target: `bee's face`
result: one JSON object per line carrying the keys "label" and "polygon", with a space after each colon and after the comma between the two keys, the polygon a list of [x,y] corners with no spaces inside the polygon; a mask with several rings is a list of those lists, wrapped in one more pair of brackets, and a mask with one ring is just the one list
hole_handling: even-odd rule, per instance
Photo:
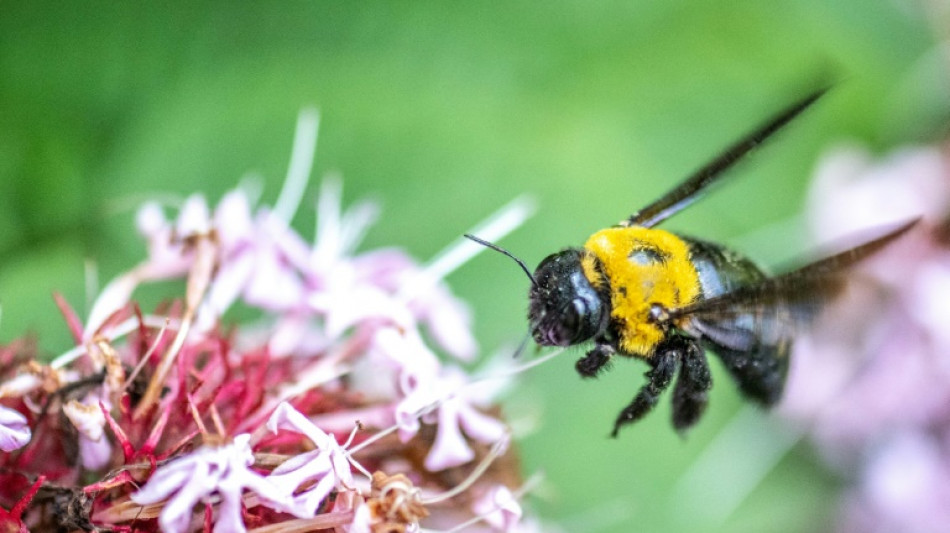
{"label": "bee's face", "polygon": [[551,255],[543,260],[534,272],[535,284],[530,291],[529,320],[532,336],[539,345],[564,346],[576,344],[589,339],[600,333],[606,328],[609,315],[608,306],[585,276],[581,263],[581,250],[569,249]]}

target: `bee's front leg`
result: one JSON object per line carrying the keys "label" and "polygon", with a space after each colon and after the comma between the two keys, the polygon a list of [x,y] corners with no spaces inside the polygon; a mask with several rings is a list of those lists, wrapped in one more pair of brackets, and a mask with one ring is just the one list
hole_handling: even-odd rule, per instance
{"label": "bee's front leg", "polygon": [[594,348],[583,357],[576,362],[575,367],[577,371],[582,377],[587,378],[594,377],[607,366],[611,358],[615,353],[615,349],[610,345],[598,341]]}

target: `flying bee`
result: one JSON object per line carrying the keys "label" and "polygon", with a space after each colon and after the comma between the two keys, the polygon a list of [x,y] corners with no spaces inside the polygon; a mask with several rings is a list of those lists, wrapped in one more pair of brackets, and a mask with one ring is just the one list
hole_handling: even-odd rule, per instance
{"label": "flying bee", "polygon": [[653,228],[686,207],[739,160],[802,113],[827,91],[823,89],[811,94],[778,113],[657,200],[616,225],[594,233],[581,248],[568,248],[544,258],[532,274],[521,260],[500,247],[470,235],[465,236],[514,259],[530,278],[528,319],[533,340],[542,346],[570,346],[593,340],[593,348],[575,363],[577,372],[586,379],[598,375],[616,355],[641,359],[650,365],[645,384],[617,417],[611,435],[615,437],[622,426],[639,420],[653,408],[662,394],[676,378],[672,399],[672,424],[680,432],[694,425],[704,413],[712,381],[705,350],[717,355],[746,398],[767,408],[779,402],[784,388],[793,336],[815,316],[823,303],[842,287],[847,268],[902,235],[917,222],[909,222],[873,240],[792,271],[771,277],[745,256],[719,244]]}

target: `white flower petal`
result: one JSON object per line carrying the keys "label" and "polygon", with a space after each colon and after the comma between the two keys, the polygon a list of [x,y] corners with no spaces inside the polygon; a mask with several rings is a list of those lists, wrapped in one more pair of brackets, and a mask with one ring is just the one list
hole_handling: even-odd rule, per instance
{"label": "white flower petal", "polygon": [[72,400],[63,405],[63,412],[80,434],[92,441],[98,441],[102,438],[106,421],[104,414],[102,410],[97,403],[84,404],[76,400]]}
{"label": "white flower petal", "polygon": [[458,401],[446,401],[439,409],[437,434],[429,453],[424,461],[424,465],[427,470],[435,472],[467,463],[475,457],[474,451],[470,448],[460,430],[458,423]]}
{"label": "white flower petal", "polygon": [[167,235],[167,231],[169,227],[164,211],[158,202],[151,201],[143,204],[138,210],[136,214],[136,226],[140,234],[150,240],[161,235]]}
{"label": "white flower petal", "polygon": [[221,264],[208,291],[206,302],[209,308],[217,318],[221,317],[237,299],[246,286],[251,277],[255,266],[252,254],[240,254],[229,259]]}
{"label": "white flower petal", "polygon": [[0,385],[0,398],[15,397],[20,397],[36,389],[42,385],[42,379],[34,373],[22,372],[11,379]]}
{"label": "white flower petal", "polygon": [[90,312],[84,328],[83,337],[87,339],[91,338],[114,313],[129,303],[132,294],[140,280],[137,274],[133,271],[118,276],[108,283],[96,299]]}
{"label": "white flower petal", "polygon": [[263,239],[267,246],[273,248],[278,256],[297,271],[302,272],[309,272],[310,246],[299,234],[287,225],[287,223],[266,209],[261,209],[256,218],[259,234],[258,239]]}
{"label": "white flower petal", "polygon": [[234,189],[225,194],[217,205],[214,215],[214,226],[225,255],[234,251],[239,244],[253,240],[255,235],[255,229],[251,217],[250,203],[245,192],[241,189]]}
{"label": "white flower petal", "polygon": [[241,491],[220,491],[221,502],[218,507],[213,530],[214,533],[246,533],[246,528],[241,514],[242,502]]}
{"label": "white flower petal", "polygon": [[472,361],[477,354],[478,346],[472,333],[470,312],[467,306],[447,293],[442,293],[430,299],[429,306],[424,316],[425,321],[434,340],[443,348],[458,359],[465,361]]}
{"label": "white flower petal", "polygon": [[468,436],[482,443],[490,443],[495,442],[504,437],[507,432],[505,426],[498,420],[482,413],[473,407],[467,404],[460,404],[459,409],[459,422]]}
{"label": "white flower petal", "polygon": [[83,467],[89,470],[98,470],[104,468],[110,464],[113,448],[108,439],[104,437],[97,440],[91,440],[80,434],[79,441],[80,458]]}
{"label": "white flower petal", "polygon": [[209,207],[203,195],[197,194],[193,194],[186,199],[181,208],[176,223],[176,229],[178,237],[182,238],[194,235],[199,235],[208,233],[211,229],[211,223]]}
{"label": "white flower petal", "polygon": [[356,509],[353,521],[349,526],[344,526],[344,530],[347,533],[371,533],[372,517],[368,506],[364,504],[360,504]]}
{"label": "white flower petal", "polygon": [[297,273],[267,250],[257,250],[255,260],[255,268],[247,283],[244,295],[245,299],[249,304],[273,311],[280,311],[290,309],[301,303],[304,293],[303,286]]}
{"label": "white flower petal", "polygon": [[[347,454],[334,438],[315,426],[309,419],[286,402],[282,402],[267,421],[266,426],[269,430],[276,433],[279,429],[288,429],[304,435],[313,442],[317,450],[293,457],[273,470],[267,478],[281,494],[293,501],[289,511],[300,516],[313,516],[321,503],[334,488],[352,485],[352,475]],[[300,493],[296,492],[303,482],[317,480],[317,483]]]}
{"label": "white flower petal", "polygon": [[325,432],[316,426],[304,415],[294,408],[287,402],[281,402],[266,422],[266,426],[270,431],[275,433],[280,429],[288,429],[304,435],[309,439],[319,448],[325,449],[332,444],[336,444],[336,441]]}
{"label": "white flower petal", "polygon": [[353,253],[362,240],[370,226],[374,224],[378,217],[379,213],[379,206],[376,202],[368,201],[361,201],[351,206],[346,212],[343,218],[340,234],[341,248],[341,253],[349,255]]}
{"label": "white flower petal", "polygon": [[9,452],[20,448],[27,444],[31,438],[31,431],[28,425],[26,417],[18,411],[4,406],[0,406],[0,451]]}
{"label": "white flower petal", "polygon": [[[158,521],[164,531],[186,531],[191,521],[194,505],[211,494],[218,494],[224,502],[240,502],[243,491],[247,489],[257,492],[268,505],[279,510],[292,509],[292,502],[280,494],[276,487],[259,474],[250,469],[254,462],[254,456],[249,444],[250,434],[242,434],[234,437],[230,444],[219,446],[206,446],[159,468],[142,488],[130,497],[135,502],[144,505],[160,502],[173,495],[164,505]],[[218,520],[222,523],[219,530],[226,531],[243,528],[243,524],[236,526],[240,521],[240,505],[224,505],[219,508]]]}
{"label": "white flower petal", "polygon": [[509,489],[501,484],[493,487],[480,497],[473,505],[473,511],[498,531],[508,531],[515,527],[520,520],[523,513],[521,506]]}

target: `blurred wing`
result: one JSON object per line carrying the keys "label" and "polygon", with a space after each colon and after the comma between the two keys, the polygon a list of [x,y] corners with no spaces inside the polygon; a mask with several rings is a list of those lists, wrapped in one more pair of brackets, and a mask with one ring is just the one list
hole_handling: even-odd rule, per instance
{"label": "blurred wing", "polygon": [[737,142],[662,197],[620,223],[620,226],[634,226],[652,227],[678,212],[696,200],[700,192],[718,179],[732,166],[757,146],[778,131],[811,105],[829,89],[825,88],[813,93],[782,111],[759,128]]}
{"label": "blurred wing", "polygon": [[668,311],[669,320],[689,318],[692,326],[715,343],[737,350],[752,350],[758,345],[779,345],[809,325],[824,305],[844,288],[848,268],[884,247],[914,227],[919,220],[914,220],[866,243],[810,264],[796,270],[708,299]]}

